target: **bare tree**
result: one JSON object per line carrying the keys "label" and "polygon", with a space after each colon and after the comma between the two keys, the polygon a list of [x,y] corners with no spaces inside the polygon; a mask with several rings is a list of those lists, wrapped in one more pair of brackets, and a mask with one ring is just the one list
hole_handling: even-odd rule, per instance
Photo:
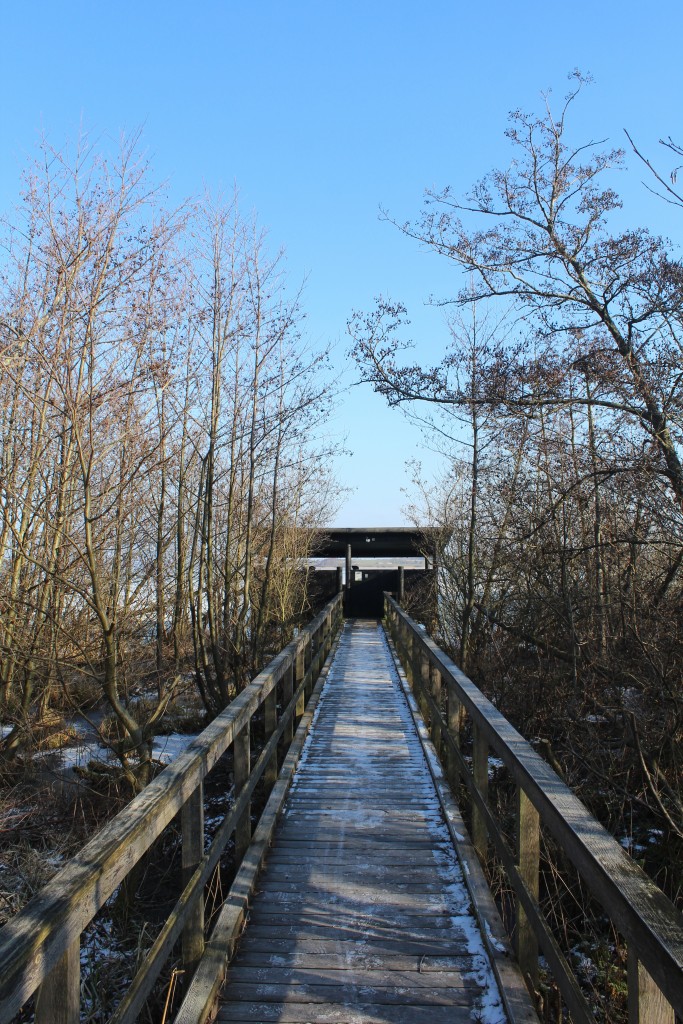
{"label": "bare tree", "polygon": [[[683,506],[682,441],[683,273],[670,245],[644,228],[613,228],[621,202],[613,184],[624,155],[599,143],[571,143],[570,112],[584,81],[578,77],[556,115],[547,101],[540,116],[514,111],[507,134],[513,157],[505,169],[492,172],[461,199],[448,188],[427,193],[424,213],[416,222],[399,225],[404,234],[448,259],[465,273],[465,287],[444,305],[511,308],[513,330],[479,362],[477,391],[470,386],[471,350],[450,347],[439,364],[426,368],[406,354],[407,312],[401,304],[381,300],[372,312],[354,317],[350,325],[360,372],[392,404],[432,408],[431,438],[442,435],[446,418],[467,418],[468,432],[454,437],[450,468],[441,491],[427,488],[428,501],[454,529],[439,581],[454,602],[460,627],[450,646],[523,728],[564,747],[567,770],[580,780],[600,778],[622,811],[625,792],[632,793],[674,834],[681,835],[681,702],[673,683],[679,650]],[[494,427],[490,459],[476,458],[474,440],[487,416]],[[605,772],[599,728],[611,728],[611,770]],[[472,644],[474,626],[481,642]]]}

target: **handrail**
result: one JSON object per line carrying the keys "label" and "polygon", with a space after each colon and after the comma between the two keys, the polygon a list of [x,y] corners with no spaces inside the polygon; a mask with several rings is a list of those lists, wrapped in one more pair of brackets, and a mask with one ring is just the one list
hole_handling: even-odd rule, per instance
{"label": "handrail", "polygon": [[[249,800],[260,778],[265,778],[271,789],[277,777],[277,740],[292,742],[294,719],[301,715],[342,621],[342,594],[337,594],[301,632],[186,749],[116,816],[0,931],[0,1024],[8,1024],[36,991],[36,1024],[79,1024],[80,936],[100,908],[177,814],[181,812],[184,891],[130,989],[137,992],[126,1013],[116,1012],[117,1021],[135,1020],[134,1008],[143,1003],[180,933],[183,938],[183,960],[188,971],[196,966],[204,947],[203,887],[233,833],[238,861],[244,856],[251,834]],[[203,825],[203,779],[232,744],[234,757],[234,803],[205,855]],[[249,744],[251,718],[264,704],[266,744],[252,771]],[[277,711],[278,686],[284,707],[279,717]]]}
{"label": "handrail", "polygon": [[[542,914],[538,903],[540,850],[539,824],[545,825],[628,944],[629,1021],[634,1024],[673,1024],[674,1011],[683,1017],[683,916],[542,758],[456,665],[404,611],[389,594],[385,594],[385,616],[411,684],[430,722],[435,745],[445,751],[449,782],[463,781],[472,799],[472,839],[480,859],[485,860],[489,840],[495,847],[517,899],[516,937],[518,957],[527,981],[533,984],[538,974],[538,946],[544,953],[573,1021],[593,1022],[594,1017]],[[505,840],[487,800],[489,747],[503,761],[517,788],[517,849],[513,852]],[[460,751],[461,710],[467,711],[472,723],[473,753],[471,770]],[[446,718],[441,709],[442,687],[446,687]]]}

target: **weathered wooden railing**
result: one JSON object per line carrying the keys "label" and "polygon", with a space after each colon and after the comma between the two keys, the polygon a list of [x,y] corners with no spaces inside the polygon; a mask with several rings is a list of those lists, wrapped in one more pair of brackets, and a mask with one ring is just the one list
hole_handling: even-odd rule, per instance
{"label": "weathered wooden railing", "polygon": [[[32,995],[36,993],[35,1024],[78,1024],[80,1005],[80,936],[94,916],[177,814],[181,816],[183,881],[186,886],[112,1018],[118,1024],[135,1021],[177,940],[182,937],[182,961],[186,973],[193,971],[205,946],[204,891],[233,833],[235,837],[235,858],[238,863],[249,846],[251,834],[250,800],[261,778],[272,789],[278,774],[278,743],[291,744],[296,718],[303,714],[304,706],[329,652],[342,620],[342,597],[338,594],[294,641],[290,643],[198,737],[191,745],[85,846],[69,865],[59,871],[37,896],[0,931],[0,1023],[8,1024]],[[203,779],[231,745],[233,749],[234,801],[205,853],[204,846]],[[255,763],[251,766],[250,741],[252,717],[263,706],[267,741]]]}
{"label": "weathered wooden railing", "polygon": [[[451,787],[464,782],[470,797],[472,841],[482,862],[486,861],[489,842],[504,869],[516,900],[515,938],[518,960],[530,988],[536,987],[541,949],[574,1024],[594,1024],[595,1017],[539,906],[540,826],[545,826],[628,945],[628,1008],[630,1024],[673,1024],[674,1012],[683,1020],[683,917],[548,765],[473,684],[389,595],[385,595],[385,617],[403,666],[429,726],[434,744],[444,761]],[[517,797],[516,850],[510,848],[488,802],[489,752],[501,759],[515,784]],[[471,768],[459,749],[465,714],[470,717],[472,740]]]}

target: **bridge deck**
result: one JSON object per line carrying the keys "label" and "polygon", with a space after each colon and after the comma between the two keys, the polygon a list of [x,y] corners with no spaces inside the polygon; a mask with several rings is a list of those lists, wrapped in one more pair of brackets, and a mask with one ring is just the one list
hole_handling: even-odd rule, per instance
{"label": "bridge deck", "polygon": [[291,790],[236,958],[231,965],[217,1021],[345,1022],[349,1024],[372,1022],[501,1022],[506,1019],[424,757],[380,626],[358,619],[347,624],[320,703],[314,727]]}

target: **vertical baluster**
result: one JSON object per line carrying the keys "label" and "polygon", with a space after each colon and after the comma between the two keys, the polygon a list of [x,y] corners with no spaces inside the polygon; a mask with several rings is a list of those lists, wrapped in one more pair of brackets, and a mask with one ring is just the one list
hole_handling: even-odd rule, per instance
{"label": "vertical baluster", "polygon": [[[311,668],[313,659],[313,636],[309,633],[306,637],[304,648],[304,674],[308,673],[308,670]],[[312,671],[304,688],[304,690],[306,704],[312,690]]]}
{"label": "vertical baluster", "polygon": [[[302,643],[297,652],[295,660],[294,681],[294,689],[297,690],[305,674],[305,644]],[[303,714],[305,709],[306,697],[304,691],[302,691],[297,701],[296,708],[296,716],[298,720]]]}
{"label": "vertical baluster", "polygon": [[[281,688],[283,710],[287,708],[292,699],[293,691],[294,665],[290,662],[283,675]],[[292,741],[294,732],[294,724],[293,717],[290,717],[284,728],[283,735],[283,740],[286,748],[290,745]]]}
{"label": "vertical baluster", "polygon": [[419,689],[417,694],[423,717],[433,727],[433,716],[427,701],[426,696],[429,692],[430,688],[430,670],[428,657],[421,649],[416,639],[415,644],[416,667],[417,671],[416,676],[419,681]]}
{"label": "vertical baluster", "polygon": [[[235,738],[233,745],[234,763],[234,793],[236,799],[248,781],[250,773],[250,723],[248,722],[240,731]],[[235,864],[240,863],[249,845],[251,838],[251,819],[250,814],[251,806],[249,802],[237,825],[235,831]]]}
{"label": "vertical baluster", "polygon": [[401,620],[402,632],[402,644],[404,657],[403,662],[406,675],[410,684],[412,685],[412,639],[407,625],[404,620]]}
{"label": "vertical baluster", "polygon": [[79,1024],[80,1012],[80,935],[70,946],[40,986],[36,994],[35,1013],[35,1024]]}
{"label": "vertical baluster", "polygon": [[416,691],[419,677],[415,670],[415,662],[416,644],[412,632],[406,624],[405,627],[405,643],[406,655],[405,668],[407,677],[414,692]]}
{"label": "vertical baluster", "polygon": [[[485,802],[488,802],[488,743],[477,725],[473,722],[473,774],[474,784]],[[482,863],[486,860],[487,852],[487,831],[483,816],[476,803],[472,803],[472,840],[476,851]]]}
{"label": "vertical baluster", "polygon": [[[187,885],[204,853],[204,820],[203,785],[201,782],[181,808],[182,849],[181,853],[183,886]],[[192,974],[204,950],[204,893],[200,892],[187,918],[182,935],[182,960],[185,971]]]}
{"label": "vertical baluster", "polygon": [[410,673],[407,631],[407,627],[403,619],[399,617],[399,627],[398,631],[399,641],[399,656],[409,682],[410,682]]}
{"label": "vertical baluster", "polygon": [[661,991],[638,958],[635,950],[628,949],[628,1014],[629,1024],[674,1024],[674,1010],[663,995]]}
{"label": "vertical baluster", "polygon": [[[267,743],[273,734],[277,727],[277,686],[274,686],[270,694],[265,698],[264,705],[264,722],[265,742]],[[277,758],[277,748],[273,753],[264,771],[264,776],[265,786],[269,792],[277,780],[278,769]]]}
{"label": "vertical baluster", "polygon": [[440,757],[442,753],[442,726],[441,711],[442,689],[442,677],[440,671],[434,664],[430,663],[430,689],[431,695],[440,713],[433,718],[431,735],[438,754]]}
{"label": "vertical baluster", "polygon": [[[517,865],[521,877],[534,898],[538,902],[539,890],[540,837],[539,814],[522,788],[517,787]],[[516,905],[516,937],[517,957],[524,977],[529,980],[532,989],[538,989],[538,943],[532,927],[518,899]]]}
{"label": "vertical baluster", "polygon": [[325,620],[325,637],[323,657],[323,664],[329,654],[332,645],[333,615],[331,610],[327,612]]}
{"label": "vertical baluster", "polygon": [[313,663],[312,686],[314,686],[316,682],[322,667],[325,636],[324,630],[325,624],[324,619],[316,631]]}
{"label": "vertical baluster", "polygon": [[[457,749],[460,750],[460,739],[462,715],[462,706],[457,694],[455,683],[447,679],[447,724],[449,733]],[[448,779],[451,789],[455,792],[460,781],[460,765],[457,757],[449,745],[447,757],[447,769]]]}

